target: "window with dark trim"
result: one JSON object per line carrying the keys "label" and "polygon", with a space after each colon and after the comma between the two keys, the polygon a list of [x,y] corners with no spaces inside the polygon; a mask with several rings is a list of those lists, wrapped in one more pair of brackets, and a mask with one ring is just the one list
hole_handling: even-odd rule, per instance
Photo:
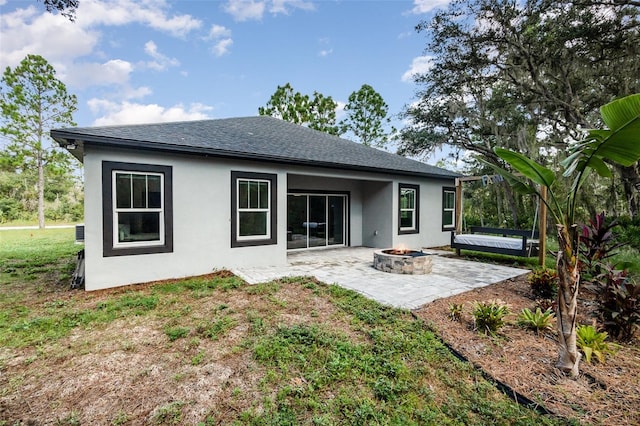
{"label": "window with dark trim", "polygon": [[442,230],[451,230],[455,228],[455,196],[456,192],[455,188],[451,187],[443,187],[442,208]]}
{"label": "window with dark trim", "polygon": [[277,244],[277,209],[277,174],[231,171],[231,190],[232,196],[231,247],[240,247]]}
{"label": "window with dark trim", "polygon": [[399,186],[399,204],[398,208],[399,228],[399,234],[410,234],[419,232],[419,185],[406,184],[400,183]]}
{"label": "window with dark trim", "polygon": [[103,221],[103,253],[104,257],[173,252],[172,179],[172,166],[166,166],[104,161],[102,165]]}

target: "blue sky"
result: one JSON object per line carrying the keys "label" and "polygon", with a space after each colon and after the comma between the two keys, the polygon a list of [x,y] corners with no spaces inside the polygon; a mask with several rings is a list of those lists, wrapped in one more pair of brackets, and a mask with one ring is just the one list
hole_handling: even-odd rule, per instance
{"label": "blue sky", "polygon": [[227,0],[211,1],[113,0],[109,1],[81,0],[74,24],[62,16],[47,13],[37,0],[0,1],[0,67],[15,66],[28,54],[40,54],[56,68],[58,76],[78,98],[77,125],[85,126],[250,116],[258,115],[258,107],[265,105],[278,86],[289,82],[296,91],[311,95],[316,91],[333,98],[342,108],[351,94],[366,83],[380,93],[388,104],[390,114],[395,115],[415,99],[416,86],[410,76],[429,67],[429,58],[422,55],[427,40],[413,28],[422,20],[430,18],[437,7],[446,7],[448,0],[382,1]]}

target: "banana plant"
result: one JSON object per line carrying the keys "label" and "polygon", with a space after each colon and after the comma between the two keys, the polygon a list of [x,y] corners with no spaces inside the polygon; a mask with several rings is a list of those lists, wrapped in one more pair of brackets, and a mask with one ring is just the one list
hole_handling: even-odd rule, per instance
{"label": "banana plant", "polygon": [[[489,163],[516,191],[525,194],[538,195],[543,200],[556,223],[559,247],[556,265],[559,281],[557,305],[557,323],[559,338],[559,351],[556,366],[559,370],[571,377],[577,377],[579,372],[580,355],[576,345],[576,330],[577,298],[580,275],[578,255],[579,238],[577,225],[575,221],[576,207],[582,185],[593,171],[605,178],[613,177],[608,164],[616,163],[625,166],[631,166],[640,159],[640,93],[616,100],[600,108],[601,117],[607,128],[588,130],[584,139],[571,147],[570,154],[561,164],[564,169],[563,178],[573,178],[570,192],[564,200],[554,190],[556,175],[553,171],[516,152],[499,148],[494,150],[499,157],[511,166],[513,173]],[[547,187],[548,198],[541,197],[542,187]]]}

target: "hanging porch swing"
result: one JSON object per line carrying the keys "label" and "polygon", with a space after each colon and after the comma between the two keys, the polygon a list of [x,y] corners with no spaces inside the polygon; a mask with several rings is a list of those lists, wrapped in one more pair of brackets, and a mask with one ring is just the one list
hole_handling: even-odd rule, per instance
{"label": "hanging porch swing", "polygon": [[[451,232],[451,248],[456,249],[456,254],[460,255],[461,249],[523,257],[530,257],[539,256],[539,265],[544,265],[545,261],[546,239],[546,206],[542,198],[539,199],[536,208],[532,230],[527,230],[477,226],[471,226],[468,233],[462,233],[463,217],[463,196],[462,185],[466,182],[482,181],[484,186],[502,182],[502,175],[485,175],[456,178],[456,204],[455,208],[456,214],[456,230]],[[546,198],[546,188],[542,188],[541,195]]]}

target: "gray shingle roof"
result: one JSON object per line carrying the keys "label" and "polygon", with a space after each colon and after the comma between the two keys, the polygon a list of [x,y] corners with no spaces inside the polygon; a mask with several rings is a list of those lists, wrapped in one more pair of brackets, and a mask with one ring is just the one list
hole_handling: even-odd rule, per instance
{"label": "gray shingle roof", "polygon": [[[460,176],[456,173],[406,158],[298,125],[268,116],[249,117],[166,123],[58,129],[51,131],[51,136],[63,146],[73,142],[80,147],[84,144],[173,152],[179,152],[231,158],[251,159],[290,164],[299,164],[353,170],[359,170],[409,175],[449,178]],[[73,154],[81,157],[82,153],[77,151]]]}

